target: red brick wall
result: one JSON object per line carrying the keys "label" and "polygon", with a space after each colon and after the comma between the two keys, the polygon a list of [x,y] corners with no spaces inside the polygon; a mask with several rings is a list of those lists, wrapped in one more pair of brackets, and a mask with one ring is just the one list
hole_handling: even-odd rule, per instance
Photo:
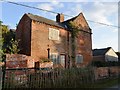
{"label": "red brick wall", "polygon": [[94,69],[95,75],[95,79],[101,79],[105,77],[108,77],[110,75],[108,74],[113,75],[120,75],[120,67],[116,66],[112,66],[114,67],[102,67],[96,68]]}
{"label": "red brick wall", "polygon": [[93,56],[93,61],[105,61],[105,56]]}
{"label": "red brick wall", "polygon": [[108,67],[98,67],[100,68],[96,68],[94,72],[95,72],[95,79],[100,79],[104,77],[107,77],[108,75]]}
{"label": "red brick wall", "polygon": [[80,54],[83,55],[83,60],[84,58],[83,63],[79,64],[84,66],[85,64],[85,66],[89,64],[92,60],[92,37],[91,30],[88,25],[82,13],[73,21],[75,24],[75,26],[79,27],[84,31],[80,31],[78,34],[78,36],[76,40],[76,54]]}
{"label": "red brick wall", "polygon": [[29,19],[29,17],[25,14],[21,19],[17,27],[16,32],[16,39],[20,40],[19,45],[19,47],[21,51],[20,53],[23,54],[27,55],[31,55],[31,19]]}
{"label": "red brick wall", "polygon": [[[38,22],[31,20],[25,15],[24,15],[22,19],[21,19],[19,23],[16,31],[16,35],[17,39],[21,39],[20,44],[21,53],[23,54],[32,56],[36,61],[43,57],[46,58],[48,57],[48,52],[47,50],[49,45],[50,51],[51,53],[68,54],[68,43],[67,38],[68,32],[65,30],[64,29],[53,26]],[[82,54],[83,56],[84,62],[80,65],[87,65],[92,59],[92,42],[91,35],[90,33],[86,33],[81,31],[78,38],[77,39],[77,48],[76,53]],[[59,30],[60,32],[60,38],[62,38],[58,41],[49,40],[48,37],[49,28],[54,28]],[[85,20],[82,14],[80,16],[76,18],[74,22],[75,22],[77,26],[79,26],[81,25],[84,31],[91,32],[91,31],[88,26],[88,25]],[[69,50],[70,48],[72,46],[69,46]],[[69,44],[72,43],[71,41]]]}
{"label": "red brick wall", "polygon": [[[45,23],[41,23],[34,21],[32,21],[32,30],[31,34],[32,32],[31,37],[31,56],[37,60],[39,60],[41,57],[48,58],[48,52],[47,50],[49,45],[50,51],[52,53],[60,53],[58,54],[64,53],[68,50],[66,49],[67,45],[67,42],[66,44],[67,40],[67,31],[63,29],[56,27],[44,24]],[[53,40],[49,40],[49,28],[51,28],[58,29],[60,33],[60,40],[57,41]]]}
{"label": "red brick wall", "polygon": [[83,62],[84,60],[83,64],[87,65],[90,61],[91,63],[92,57],[92,47],[91,34],[83,32],[80,32],[78,37],[77,40],[77,45],[76,50],[77,48],[76,53],[79,53],[83,55],[83,60],[84,58]]}
{"label": "red brick wall", "polygon": [[6,68],[29,68],[34,67],[34,59],[33,59],[28,56],[20,54],[6,54]]}
{"label": "red brick wall", "polygon": [[113,66],[115,67],[110,67],[111,74],[120,74],[120,67],[118,66]]}

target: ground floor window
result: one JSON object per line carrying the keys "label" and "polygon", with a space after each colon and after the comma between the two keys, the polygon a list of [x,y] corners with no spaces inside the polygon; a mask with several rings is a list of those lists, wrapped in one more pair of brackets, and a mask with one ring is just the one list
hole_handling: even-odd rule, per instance
{"label": "ground floor window", "polygon": [[83,63],[83,55],[79,54],[77,54],[76,57],[76,63],[79,64],[79,63]]}
{"label": "ground floor window", "polygon": [[66,59],[65,54],[60,54],[60,55],[57,53],[51,53],[50,56],[51,61],[52,60],[54,64],[61,64],[64,68],[65,64],[65,57]]}
{"label": "ground floor window", "polygon": [[60,63],[64,68],[65,66],[65,56],[66,55],[62,54],[60,56]]}
{"label": "ground floor window", "polygon": [[52,60],[54,64],[58,64],[59,62],[59,55],[56,53],[51,53],[50,56],[51,61]]}

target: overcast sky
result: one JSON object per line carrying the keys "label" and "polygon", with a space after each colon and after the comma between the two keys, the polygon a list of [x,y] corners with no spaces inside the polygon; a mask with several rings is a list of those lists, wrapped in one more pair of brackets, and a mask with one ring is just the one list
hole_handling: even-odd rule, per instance
{"label": "overcast sky", "polygon": [[[27,2],[25,2],[25,0],[23,2],[19,2],[19,0],[18,1],[17,3],[19,3],[28,5],[52,11],[69,15],[74,16],[78,15],[81,12],[83,12],[84,16],[85,16],[86,20],[90,20],[92,21],[104,23],[106,24],[118,26],[118,0],[110,0],[109,2],[105,2],[106,1],[104,0],[101,1],[105,1],[103,2],[91,2],[87,0],[84,0],[84,3],[83,0],[78,0],[75,2],[72,0],[69,2],[65,0],[61,2],[57,2],[61,0],[51,0],[49,3],[49,0],[44,0],[44,2],[42,1],[38,2],[38,0],[31,1],[27,0]],[[116,51],[118,51],[118,29],[117,27],[113,27],[99,24],[87,21],[90,27],[92,30],[92,39],[93,49],[96,48],[102,48],[111,47]],[[31,13],[39,15],[45,17],[49,19],[55,20],[56,16],[56,14],[46,12],[33,9],[32,9],[25,7],[12,4],[4,2],[3,1],[1,5],[0,3],[0,7],[2,7],[0,10],[1,11],[0,20],[2,20],[4,24],[8,25],[11,28],[15,28],[16,24],[17,24],[24,13]],[[65,17],[65,21],[66,20],[72,17]]]}

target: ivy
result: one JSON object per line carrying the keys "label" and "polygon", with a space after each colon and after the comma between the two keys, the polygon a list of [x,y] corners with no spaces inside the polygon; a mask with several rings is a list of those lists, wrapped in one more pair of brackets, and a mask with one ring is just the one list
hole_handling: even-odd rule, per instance
{"label": "ivy", "polygon": [[68,27],[71,33],[71,43],[72,41],[71,45],[72,43],[71,47],[72,53],[71,59],[72,57],[72,67],[76,67],[75,62],[76,53],[75,55],[76,52],[76,42],[75,41],[77,37],[78,39],[78,35],[81,30],[81,29],[80,25],[79,27],[75,25],[75,23],[71,21],[70,23],[69,21]]}

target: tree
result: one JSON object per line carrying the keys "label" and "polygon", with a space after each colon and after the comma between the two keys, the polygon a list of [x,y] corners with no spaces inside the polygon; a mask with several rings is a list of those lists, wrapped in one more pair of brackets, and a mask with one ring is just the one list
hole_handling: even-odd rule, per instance
{"label": "tree", "polygon": [[2,59],[2,61],[5,60],[5,55],[6,53],[15,54],[19,52],[20,51],[18,47],[18,45],[19,41],[15,40],[15,31],[11,30],[10,31],[7,25],[2,25],[2,21],[0,21],[0,25],[1,29],[0,28],[1,32],[1,33],[0,37],[1,36],[0,40],[0,44],[1,48],[0,51]]}
{"label": "tree", "polygon": [[81,31],[81,27],[75,26],[75,23],[71,21],[68,25],[68,27],[71,33],[71,43],[72,41],[71,45],[72,43],[71,47],[72,53],[71,59],[72,57],[72,67],[76,67],[75,62],[76,57],[75,59],[76,55],[76,38],[78,38],[79,31]]}
{"label": "tree", "polygon": [[11,45],[11,46],[8,47],[10,51],[9,53],[12,54],[17,54],[20,50],[18,47],[18,45],[19,41],[11,39],[13,40],[10,41]]}
{"label": "tree", "polygon": [[0,21],[0,61],[2,62],[4,58],[4,56],[5,52],[4,54],[5,50],[3,47],[4,42],[4,38],[2,37],[4,37],[6,32],[7,32],[7,26],[3,25],[2,26],[2,21]]}

